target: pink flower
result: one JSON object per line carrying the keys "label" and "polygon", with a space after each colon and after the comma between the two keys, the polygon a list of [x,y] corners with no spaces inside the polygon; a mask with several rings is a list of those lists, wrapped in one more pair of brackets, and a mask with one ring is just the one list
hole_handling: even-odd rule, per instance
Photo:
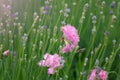
{"label": "pink flower", "polygon": [[54,74],[55,73],[55,69],[58,68],[62,67],[64,63],[64,62],[63,58],[59,56],[59,55],[55,53],[56,54],[52,55],[48,53],[47,52],[44,56],[44,60],[39,61],[38,65],[40,66],[44,66],[49,67],[48,72],[48,74]]}
{"label": "pink flower", "polygon": [[64,25],[66,26],[61,27],[61,31],[63,32],[63,36],[65,40],[66,44],[64,48],[62,50],[63,53],[66,53],[71,51],[77,46],[79,41],[79,37],[78,32],[74,26],[68,25]]}
{"label": "pink flower", "polygon": [[54,67],[53,69],[52,67],[48,69],[48,74],[54,74],[55,72]]}
{"label": "pink flower", "polygon": [[73,50],[72,49],[72,48],[70,44],[66,44],[66,45],[62,50],[63,53],[65,53]]}
{"label": "pink flower", "polygon": [[108,74],[107,72],[101,69],[102,70],[97,71],[97,69],[93,69],[95,70],[92,70],[91,74],[88,80],[93,80],[97,79],[100,80],[98,79],[103,80],[107,80]]}
{"label": "pink flower", "polygon": [[10,52],[8,51],[10,50],[7,50],[3,52],[3,56],[8,56]]}
{"label": "pink flower", "polygon": [[106,71],[101,70],[99,74],[100,78],[103,80],[107,80],[108,75]]}
{"label": "pink flower", "polygon": [[94,80],[94,79],[96,75],[96,69],[92,70],[90,77],[88,80]]}

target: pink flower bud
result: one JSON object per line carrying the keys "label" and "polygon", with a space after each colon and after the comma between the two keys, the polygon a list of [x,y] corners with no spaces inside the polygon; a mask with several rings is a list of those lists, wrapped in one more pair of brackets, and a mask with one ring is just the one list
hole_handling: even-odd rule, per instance
{"label": "pink flower bud", "polygon": [[10,50],[7,50],[3,52],[3,56],[8,56],[10,52],[8,51]]}

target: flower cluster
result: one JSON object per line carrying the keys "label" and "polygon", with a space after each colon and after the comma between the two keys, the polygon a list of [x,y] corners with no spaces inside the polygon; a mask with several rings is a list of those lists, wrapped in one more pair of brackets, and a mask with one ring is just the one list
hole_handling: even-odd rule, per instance
{"label": "flower cluster", "polygon": [[[62,53],[65,53],[71,51],[77,46],[79,41],[79,37],[77,31],[74,27],[70,25],[67,25],[63,27],[62,26],[61,30],[63,33],[63,37],[65,38],[66,46],[62,49]],[[60,56],[56,53],[53,55],[52,55],[48,53],[47,52],[44,56],[44,59],[40,61],[39,61],[38,65],[40,66],[44,66],[48,67],[48,74],[54,74],[57,70],[55,69],[62,67],[63,66],[65,61],[64,62],[64,58]]]}
{"label": "flower cluster", "polygon": [[44,66],[49,67],[48,70],[48,74],[54,74],[56,72],[56,68],[59,68],[63,66],[65,61],[64,61],[63,57],[59,56],[56,52],[54,55],[52,55],[48,53],[47,52],[44,56],[44,60],[42,60],[37,64],[40,66]]}
{"label": "flower cluster", "polygon": [[78,44],[79,40],[79,36],[77,31],[76,28],[70,25],[66,25],[62,27],[61,28],[62,33],[63,31],[63,36],[65,40],[64,40],[66,43],[65,47],[62,49],[62,53],[66,53],[72,51]]}
{"label": "flower cluster", "polygon": [[45,6],[41,8],[42,15],[43,14],[48,14],[50,11],[52,7],[50,4],[51,3],[47,0],[46,2],[45,0]]}
{"label": "flower cluster", "polygon": [[8,56],[10,52],[11,51],[7,50],[3,52],[3,56]]}
{"label": "flower cluster", "polygon": [[97,79],[100,80],[98,79],[103,80],[107,80],[108,74],[107,72],[99,68],[97,69],[92,70],[91,74],[88,80],[95,80]]}

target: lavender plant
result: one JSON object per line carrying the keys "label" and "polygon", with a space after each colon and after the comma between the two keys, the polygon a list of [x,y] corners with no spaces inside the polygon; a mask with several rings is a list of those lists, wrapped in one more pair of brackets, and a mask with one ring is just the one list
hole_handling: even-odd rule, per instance
{"label": "lavender plant", "polygon": [[118,0],[60,0],[5,0],[0,0],[0,80],[120,80],[120,65],[119,61],[120,57],[120,31],[119,33],[120,27],[120,1]]}

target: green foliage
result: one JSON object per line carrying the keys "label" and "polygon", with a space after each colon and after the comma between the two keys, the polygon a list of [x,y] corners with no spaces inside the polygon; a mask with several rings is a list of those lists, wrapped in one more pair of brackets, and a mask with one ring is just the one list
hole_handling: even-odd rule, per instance
{"label": "green foliage", "polygon": [[[119,61],[120,57],[120,20],[120,0],[115,0],[115,7],[110,9],[110,5],[114,0],[49,0],[49,10],[47,14],[43,14],[45,5],[46,5],[44,0],[0,0],[0,80],[62,80],[86,80],[89,78],[91,70],[98,66],[109,73],[108,80],[120,80],[120,65]],[[67,54],[61,54],[60,48],[64,45],[61,40],[62,37],[61,26],[65,26],[62,23],[74,25],[78,31],[80,37],[79,48],[77,48],[73,51]],[[60,68],[57,73],[53,75],[48,75],[46,67],[39,67],[38,62],[43,59],[43,55],[48,52],[52,54],[57,53],[60,55],[64,56],[66,61],[64,66],[61,70]],[[3,8],[2,4],[10,5],[12,9],[8,10]],[[5,57],[2,53],[6,50],[9,50],[10,52],[9,56]],[[64,11],[66,7],[71,10],[67,15]],[[114,13],[112,16],[109,11],[113,11]],[[18,16],[13,15],[18,11]],[[86,71],[86,75],[81,74]],[[100,62],[96,63],[97,59]],[[6,10],[7,16],[5,13]]]}

